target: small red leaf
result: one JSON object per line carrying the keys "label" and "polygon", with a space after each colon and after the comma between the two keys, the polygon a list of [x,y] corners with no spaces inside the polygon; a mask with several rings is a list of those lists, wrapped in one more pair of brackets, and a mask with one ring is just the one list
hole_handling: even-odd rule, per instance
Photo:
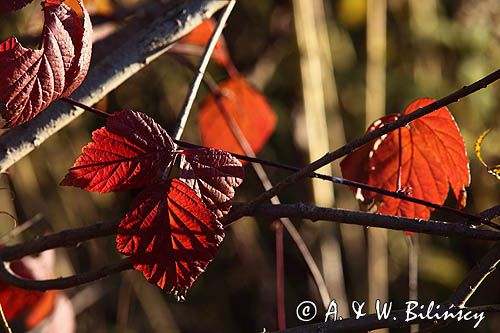
{"label": "small red leaf", "polygon": [[93,132],[93,140],[83,148],[82,153],[61,183],[64,186],[75,186],[91,191],[103,193],[126,190],[143,187],[159,181],[163,172],[171,161],[174,148],[173,143],[167,132],[150,117],[143,113],[126,110],[109,116],[106,126]]}
{"label": "small red leaf", "polygon": [[11,12],[18,10],[32,2],[34,0],[4,0],[0,1],[0,16],[8,14]]}
{"label": "small red leaf", "polygon": [[[54,291],[44,292],[26,290],[11,286],[0,281],[0,304],[2,304],[3,310],[7,320],[13,322],[17,322],[28,329],[32,329],[51,314],[54,308],[56,292]],[[37,257],[24,257],[23,259],[10,263],[10,269],[17,275],[23,278],[35,280],[51,278],[55,257],[55,251],[46,251]]]}
{"label": "small red leaf", "polygon": [[[177,42],[170,50],[172,52],[188,54],[202,55],[216,28],[216,22],[212,19],[207,19],[188,34]],[[223,36],[221,36],[218,41],[212,55],[213,59],[221,65],[226,66],[230,64],[231,62]]]}
{"label": "small red leaf", "polygon": [[82,18],[75,11],[61,1],[47,0],[42,3],[45,15],[45,22],[43,32],[43,47],[38,50],[24,48],[14,36],[0,45],[0,99],[2,107],[0,107],[5,128],[19,125],[33,118],[55,100],[61,97],[68,96],[81,84],[88,70],[91,54],[91,24],[89,16],[80,0],[79,3],[83,12]]}
{"label": "small red leaf", "polygon": [[[465,205],[465,188],[470,182],[468,163],[464,142],[457,126],[450,112],[444,107],[414,121],[407,126],[400,129],[401,137],[401,188],[397,189],[400,145],[398,129],[388,134],[367,144],[345,158],[341,163],[342,174],[345,178],[356,181],[366,183],[372,186],[393,191],[404,191],[413,197],[426,200],[436,204],[443,204],[451,187],[456,198],[461,205]],[[427,219],[433,209],[428,207],[366,191],[360,191],[362,199],[366,204],[373,199],[378,207],[378,212],[384,214]],[[406,108],[405,115],[434,102],[432,99],[423,98],[415,101]],[[397,118],[397,116],[388,116],[377,121],[367,130],[370,132]]]}
{"label": "small red leaf", "polygon": [[157,285],[168,292],[182,298],[196,279],[206,268],[215,255],[218,247],[224,236],[223,227],[206,207],[195,191],[181,181],[175,179],[168,182],[162,182],[151,186],[147,188],[137,196],[125,218],[120,223],[116,240],[119,252],[132,258],[135,268],[141,271],[148,281]]}
{"label": "small red leaf", "polygon": [[181,153],[180,173],[179,178],[196,191],[206,205],[219,219],[229,212],[235,192],[235,187],[237,187],[242,183],[244,175],[244,170],[240,161],[227,152],[214,149],[186,149]]}
{"label": "small red leaf", "polygon": [[255,153],[259,152],[267,142],[274,130],[276,123],[276,116],[271,109],[267,101],[263,95],[256,91],[241,77],[233,77],[220,84],[220,87],[223,97],[218,97],[211,93],[202,104],[199,116],[199,126],[203,145],[239,154],[244,154],[239,143],[235,138],[226,118],[227,116],[238,125],[244,135]]}

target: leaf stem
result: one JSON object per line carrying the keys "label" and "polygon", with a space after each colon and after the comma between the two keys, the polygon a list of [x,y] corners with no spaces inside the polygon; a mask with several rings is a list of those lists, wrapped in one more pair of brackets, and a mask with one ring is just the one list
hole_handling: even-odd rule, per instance
{"label": "leaf stem", "polygon": [[107,118],[111,115],[99,109],[92,107],[86,105],[76,100],[69,97],[62,97],[64,98],[60,98],[60,100],[69,104],[80,108],[84,110],[92,113],[100,117],[105,118]]}

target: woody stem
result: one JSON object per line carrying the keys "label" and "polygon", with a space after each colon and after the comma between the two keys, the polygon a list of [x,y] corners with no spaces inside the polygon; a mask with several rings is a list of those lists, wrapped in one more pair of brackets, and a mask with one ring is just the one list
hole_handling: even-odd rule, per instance
{"label": "woody stem", "polygon": [[[338,177],[321,174],[314,172],[308,175],[308,177],[330,181],[334,183],[363,189],[372,192],[388,196],[422,205],[436,209],[446,211],[489,226],[496,229],[500,230],[500,227],[488,220],[478,215],[469,213],[447,206],[432,203],[425,200],[411,197],[404,194],[383,189],[371,186],[367,184],[361,183]],[[285,164],[261,159],[233,153],[229,153],[238,159],[282,169],[290,171],[297,171],[301,168],[294,166]],[[177,140],[174,141],[179,145],[188,148],[207,148],[202,146],[189,143]]]}

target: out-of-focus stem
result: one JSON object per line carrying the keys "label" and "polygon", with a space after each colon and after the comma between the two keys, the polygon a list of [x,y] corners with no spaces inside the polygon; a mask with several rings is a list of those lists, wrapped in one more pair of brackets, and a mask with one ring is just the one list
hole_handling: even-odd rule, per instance
{"label": "out-of-focus stem", "polygon": [[[367,50],[366,83],[365,104],[366,116],[365,121],[367,125],[371,123],[385,114],[386,88],[385,90],[386,78],[386,46],[387,0],[368,0],[367,5]],[[388,265],[387,242],[387,231],[382,229],[369,228],[368,232],[368,302],[370,310],[373,311],[377,298],[384,302],[388,299]]]}

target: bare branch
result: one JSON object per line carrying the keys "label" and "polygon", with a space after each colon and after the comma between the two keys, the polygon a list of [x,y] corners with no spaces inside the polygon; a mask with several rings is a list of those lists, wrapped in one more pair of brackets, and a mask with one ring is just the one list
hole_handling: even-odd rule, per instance
{"label": "bare branch", "polygon": [[481,284],[496,268],[500,260],[500,242],[497,242],[493,248],[479,261],[462,282],[455,292],[448,300],[449,303],[462,307],[463,307],[472,296]]}
{"label": "bare branch", "polygon": [[445,302],[435,305],[434,310],[429,312],[433,319],[428,320],[427,309],[415,309],[411,311],[418,316],[413,320],[408,320],[407,315],[407,310],[402,310],[392,311],[389,315],[387,319],[380,319],[374,314],[368,315],[358,319],[352,318],[345,319],[338,321],[329,321],[287,329],[279,332],[286,333],[302,333],[333,332],[337,333],[342,332],[364,332],[382,328],[397,328],[406,327],[418,323],[432,322],[438,325],[445,325],[450,321],[443,319],[442,315],[447,311],[451,313],[465,312],[470,311],[471,313],[486,312],[495,312],[500,310],[498,305],[491,305],[469,308],[462,307],[465,303],[489,274],[494,270],[498,263],[500,256],[500,242],[497,242],[493,248],[483,257],[475,268],[469,273],[453,295]]}
{"label": "bare branch", "polygon": [[[489,218],[470,213],[448,206],[436,204],[425,200],[412,197],[396,191],[392,191],[362,183],[338,177],[313,172],[305,177],[316,178],[347,186],[359,188],[391,197],[396,198],[439,210],[446,211],[458,216],[468,218],[471,224],[478,225],[482,223],[494,228],[500,228],[489,221]],[[265,165],[290,171],[300,171],[301,168],[283,163],[256,158],[255,154],[246,156],[234,153],[229,153],[233,156],[241,160],[252,162],[252,165]],[[234,137],[239,141],[242,135],[241,131],[238,126],[224,108],[223,104],[219,102],[219,106],[229,126],[233,132]],[[175,143],[183,147],[198,148],[206,148],[206,147],[178,140],[174,140]],[[221,92],[215,90],[215,95]],[[247,148],[241,146],[245,152]],[[266,187],[266,190],[271,189]],[[277,202],[272,202],[276,204]]]}
{"label": "bare branch", "polygon": [[395,121],[387,124],[378,129],[366,134],[362,137],[354,140],[340,148],[332,152],[328,153],[324,156],[293,174],[274,186],[271,190],[266,191],[250,202],[231,213],[230,220],[235,220],[254,210],[259,205],[268,201],[289,186],[320,168],[352,152],[368,142],[394,130],[402,127],[414,120],[424,116],[440,108],[456,102],[460,99],[488,86],[490,84],[500,79],[500,68],[494,72],[468,86],[466,86],[437,101],[399,118]]}
{"label": "bare branch", "polygon": [[130,259],[126,258],[118,262],[101,268],[101,269],[94,271],[82,273],[68,277],[46,280],[35,280],[25,279],[18,276],[9,271],[4,261],[0,265],[0,280],[10,285],[27,290],[37,290],[41,291],[67,289],[88,283],[96,281],[108,276],[122,272],[122,271],[132,269],[133,265]]}
{"label": "bare branch", "polygon": [[[259,216],[274,219],[284,217],[308,219],[314,221],[319,220],[358,225],[369,227],[376,227],[397,230],[403,230],[447,237],[451,236],[494,241],[500,240],[500,232],[479,229],[466,224],[388,216],[370,213],[330,208],[324,208],[302,204],[286,204],[278,205],[266,204],[257,208],[252,212],[245,215],[252,216]],[[118,221],[110,221],[74,229],[70,229],[15,245],[0,248],[0,261],[11,261],[30,255],[54,248],[76,246],[80,243],[91,239],[113,235],[117,233]],[[245,204],[234,203],[234,207],[237,209]],[[231,220],[226,220],[225,223],[231,223]]]}
{"label": "bare branch", "polygon": [[91,239],[109,236],[117,233],[118,221],[111,221],[109,222],[99,223],[89,226],[74,229],[70,229],[57,233],[45,236],[16,245],[0,248],[0,261],[10,261],[22,258],[22,257],[42,252],[49,249],[61,247],[72,247],[76,246],[80,243]]}
{"label": "bare branch", "polygon": [[[401,230],[448,237],[454,236],[459,237],[497,241],[500,240],[500,232],[479,229],[463,223],[444,222],[383,215],[365,212],[354,211],[332,208],[325,208],[307,205],[299,203],[300,204],[289,204],[275,205],[263,204],[245,215],[248,216],[260,216],[270,218],[285,217],[307,219],[314,221],[329,221],[341,223],[359,225],[367,227],[374,227],[397,230]],[[246,205],[237,203],[232,206],[236,209]],[[231,223],[231,219],[227,219],[224,223]]]}
{"label": "bare branch", "polygon": [[[116,48],[100,62],[92,66],[86,79],[72,97],[86,105],[93,105],[133,75],[164,53],[177,40],[185,35],[207,18],[211,16],[218,10],[227,5],[228,1],[212,0],[187,0],[181,2],[173,8],[168,9],[163,5],[159,5],[158,18],[150,21],[146,27],[132,36],[122,45]],[[0,172],[3,172],[77,117],[84,111],[70,106],[62,102],[55,102],[53,105],[29,122],[11,130],[0,137]],[[114,45],[114,39],[112,35],[108,39],[107,44]]]}

